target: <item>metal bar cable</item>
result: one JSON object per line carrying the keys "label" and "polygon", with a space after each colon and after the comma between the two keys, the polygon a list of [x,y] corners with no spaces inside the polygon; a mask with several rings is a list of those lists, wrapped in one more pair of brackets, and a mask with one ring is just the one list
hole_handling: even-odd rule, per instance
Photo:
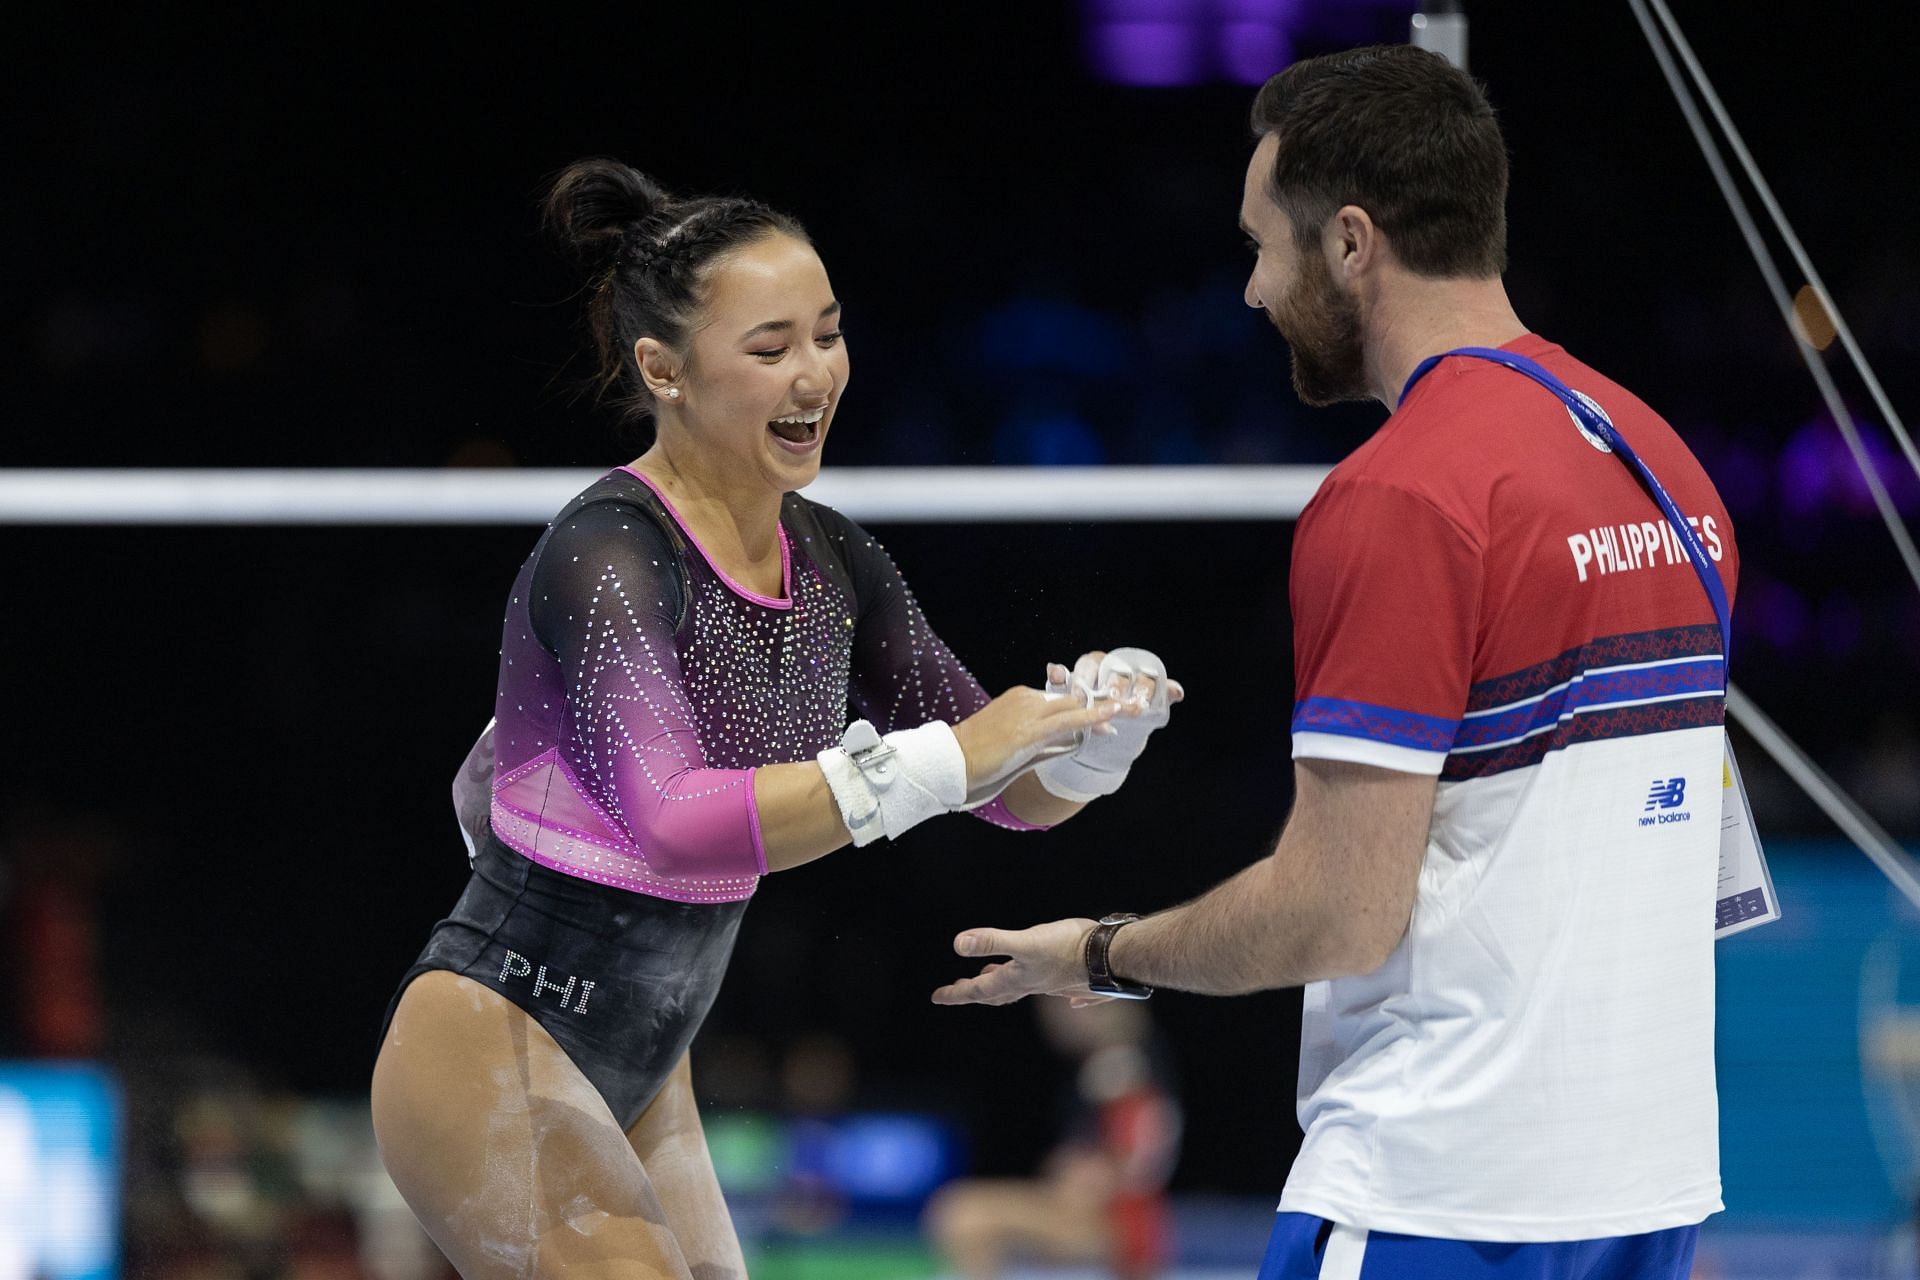
{"label": "metal bar cable", "polygon": [[1737,687],[1730,684],[1727,691],[1727,710],[1840,829],[1863,851],[1911,903],[1920,908],[1920,868],[1881,826],[1833,782],[1830,777]]}
{"label": "metal bar cable", "polygon": [[1796,320],[1790,295],[1768,248],[1711,135],[1693,97],[1648,12],[1648,0],[1629,0],[1631,7],[1760,270],[1795,343],[1848,446],[1916,587],[1920,589],[1920,554],[1894,506],[1819,352],[1811,345]]}
{"label": "metal bar cable", "polygon": [[1664,0],[1649,0],[1711,112],[1819,304],[1823,308],[1876,405],[1916,474],[1920,477],[1920,451],[1890,401],[1774,195]]}
{"label": "metal bar cable", "polygon": [[[1868,484],[1881,515],[1915,581],[1920,587],[1920,558],[1895,510],[1821,357],[1796,323],[1791,301],[1777,267],[1668,50],[1648,16],[1648,0],[1629,0],[1631,7],[1784,319],[1789,331]],[[1908,854],[1748,697],[1730,681],[1727,692],[1727,712],[1916,907],[1920,907],[1920,869]],[[1821,302],[1838,321],[1829,300]],[[1756,168],[1748,171],[1758,181]]]}

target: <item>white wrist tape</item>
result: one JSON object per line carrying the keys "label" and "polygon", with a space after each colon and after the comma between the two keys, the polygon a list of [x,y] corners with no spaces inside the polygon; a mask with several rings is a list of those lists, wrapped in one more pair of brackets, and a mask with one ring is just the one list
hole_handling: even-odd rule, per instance
{"label": "white wrist tape", "polygon": [[940,720],[882,736],[863,718],[850,725],[840,745],[821,752],[816,756],[855,845],[863,846],[884,836],[892,840],[925,819],[961,807],[967,799],[966,758],[951,728]]}
{"label": "white wrist tape", "polygon": [[1064,688],[1048,687],[1048,693],[1066,693],[1087,700],[1108,696],[1109,683],[1124,676],[1143,676],[1153,679],[1152,698],[1139,716],[1117,716],[1106,722],[1113,734],[1088,734],[1074,753],[1044,761],[1033,770],[1045,790],[1062,799],[1082,803],[1116,792],[1126,779],[1132,762],[1143,752],[1149,735],[1170,720],[1169,684],[1163,662],[1149,650],[1128,647],[1108,652],[1093,673],[1076,669]]}

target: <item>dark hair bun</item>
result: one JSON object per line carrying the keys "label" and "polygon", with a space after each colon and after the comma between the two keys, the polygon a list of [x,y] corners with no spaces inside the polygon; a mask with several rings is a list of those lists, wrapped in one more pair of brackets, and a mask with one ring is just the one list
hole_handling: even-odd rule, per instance
{"label": "dark hair bun", "polygon": [[648,336],[672,348],[683,347],[703,300],[703,269],[723,255],[768,234],[781,233],[808,243],[806,232],[796,220],[757,201],[739,196],[674,197],[648,176],[616,160],[602,157],[576,161],[554,176],[544,202],[545,230],[586,275],[586,318],[599,368],[592,381],[597,400],[624,389],[619,402],[631,417],[642,417],[651,411],[654,397],[642,378],[634,353],[637,340]]}
{"label": "dark hair bun", "polygon": [[578,264],[596,274],[612,265],[629,231],[662,213],[674,200],[654,179],[614,159],[594,158],[575,162],[555,176],[544,203],[544,225],[557,244]]}

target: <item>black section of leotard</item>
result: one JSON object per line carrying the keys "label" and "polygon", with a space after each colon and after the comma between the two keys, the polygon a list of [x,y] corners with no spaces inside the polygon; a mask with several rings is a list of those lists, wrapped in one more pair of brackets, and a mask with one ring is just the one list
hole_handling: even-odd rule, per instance
{"label": "black section of leotard", "polygon": [[556,611],[566,603],[589,599],[594,594],[593,584],[608,556],[623,565],[632,565],[642,553],[658,562],[659,572],[641,579],[658,594],[652,604],[677,633],[689,607],[685,561],[689,546],[676,521],[649,487],[625,472],[614,470],[584,491],[564,508],[535,546],[528,610],[535,634],[547,651],[559,657],[555,639],[567,630]]}
{"label": "black section of leotard", "polygon": [[406,987],[423,972],[445,969],[477,981],[520,1007],[548,1032],[604,1098],[622,1130],[639,1118],[687,1050],[718,993],[747,902],[682,903],[605,886],[540,866],[504,845],[489,832],[477,851],[469,883],[448,918],[436,925],[422,953],[402,979],[382,1021],[381,1040]]}
{"label": "black section of leotard", "polygon": [[[590,599],[603,560],[633,566],[640,548],[659,559],[660,573],[641,577],[659,596],[642,604],[656,611],[679,633],[690,607],[687,561],[700,553],[652,487],[623,470],[613,470],[578,495],[556,517],[535,548],[529,613],[536,635],[548,652],[558,655],[555,642],[567,629],[554,613],[556,602]],[[895,688],[897,669],[917,656],[899,641],[923,631],[937,645],[895,563],[874,537],[839,511],[791,493],[782,502],[781,521],[797,554],[812,560],[824,577],[851,597],[857,622],[852,659],[851,701],[861,713],[877,716],[885,692]]]}
{"label": "black section of leotard", "polygon": [[[856,621],[850,667],[849,702],[857,714],[872,721],[883,733],[906,728],[935,717],[954,723],[984,706],[989,697],[931,628],[895,562],[877,539],[853,520],[834,509],[790,493],[783,508],[782,521],[828,578],[852,596]],[[910,716],[902,717],[901,692],[911,686],[918,690]],[[925,684],[929,674],[948,682],[948,690],[938,698]]]}

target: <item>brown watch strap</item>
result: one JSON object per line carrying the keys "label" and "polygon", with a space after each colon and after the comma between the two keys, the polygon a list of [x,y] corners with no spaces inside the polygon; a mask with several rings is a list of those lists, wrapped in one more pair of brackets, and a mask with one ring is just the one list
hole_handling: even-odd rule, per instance
{"label": "brown watch strap", "polygon": [[1104,916],[1087,935],[1083,949],[1083,959],[1089,978],[1089,989],[1111,993],[1117,989],[1150,992],[1151,987],[1115,977],[1111,970],[1109,954],[1113,936],[1124,925],[1138,921],[1141,917],[1133,913]]}

